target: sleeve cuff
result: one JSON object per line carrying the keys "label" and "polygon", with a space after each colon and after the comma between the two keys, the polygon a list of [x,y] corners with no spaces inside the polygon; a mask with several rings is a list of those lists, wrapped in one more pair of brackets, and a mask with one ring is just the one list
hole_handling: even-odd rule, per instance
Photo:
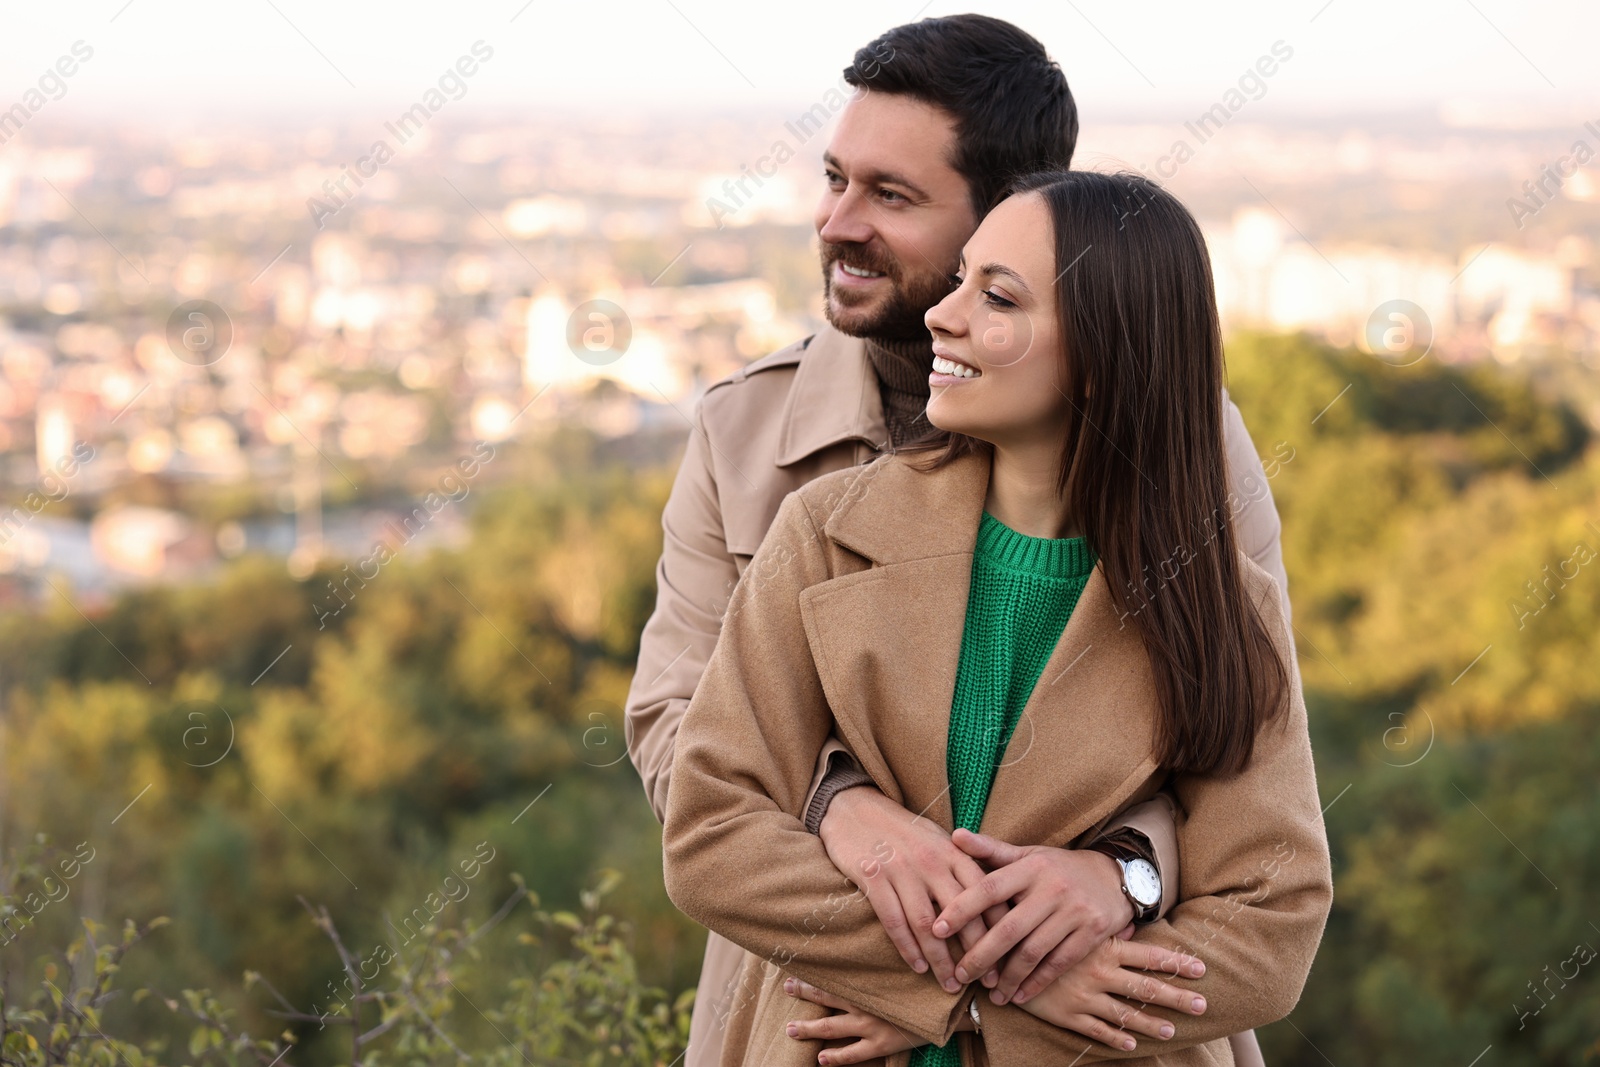
{"label": "sleeve cuff", "polygon": [[858,786],[873,784],[872,778],[844,753],[838,753],[835,757],[814,794],[805,814],[804,822],[807,830],[814,835],[820,834],[820,826],[833,797],[844,790]]}

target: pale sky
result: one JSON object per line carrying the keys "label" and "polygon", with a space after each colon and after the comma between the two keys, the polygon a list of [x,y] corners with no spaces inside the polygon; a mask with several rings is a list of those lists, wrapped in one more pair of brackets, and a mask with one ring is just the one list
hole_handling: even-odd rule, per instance
{"label": "pale sky", "polygon": [[1294,50],[1254,108],[1263,115],[1433,109],[1442,101],[1571,119],[1600,119],[1600,4],[1515,0],[1238,0],[1234,2],[1070,0],[960,4],[859,0],[831,4],[753,3],[748,0],[477,0],[379,3],[336,0],[93,0],[58,4],[7,2],[0,9],[0,110],[11,107],[79,39],[95,50],[44,111],[91,112],[160,122],[208,110],[214,120],[247,122],[262,111],[317,116],[387,114],[410,103],[480,38],[494,50],[452,112],[486,108],[785,108],[819,99],[858,47],[892,25],[926,16],[977,10],[1011,20],[1041,39],[1065,70],[1086,117],[1161,115],[1207,108],[1279,40]]}

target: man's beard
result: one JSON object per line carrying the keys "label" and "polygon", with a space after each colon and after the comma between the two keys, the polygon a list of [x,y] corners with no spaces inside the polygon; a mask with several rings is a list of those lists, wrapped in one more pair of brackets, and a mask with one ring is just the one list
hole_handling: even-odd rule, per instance
{"label": "man's beard", "polygon": [[[907,277],[898,262],[874,254],[867,245],[822,242],[821,257],[824,279],[825,313],[830,324],[845,334],[857,337],[890,340],[932,340],[924,320],[925,313],[951,292],[951,284],[946,276],[938,274]],[[875,297],[872,303],[858,306],[842,305],[836,308],[831,284],[834,262],[883,274],[892,289],[887,300]]]}

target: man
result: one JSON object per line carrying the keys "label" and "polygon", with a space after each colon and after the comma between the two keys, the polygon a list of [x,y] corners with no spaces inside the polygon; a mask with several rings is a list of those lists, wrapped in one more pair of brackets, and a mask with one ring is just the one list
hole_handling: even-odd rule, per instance
{"label": "man", "polygon": [[[925,416],[932,356],[924,314],[948,293],[961,248],[1013,173],[1069,165],[1078,132],[1075,104],[1061,71],[1035,39],[1001,19],[963,15],[898,26],[858,52],[845,80],[858,90],[844,110],[825,156],[826,187],[817,210],[828,327],[713,384],[696,407],[693,431],[663,516],[664,551],[657,570],[658,602],[645,630],[627,707],[629,749],[658,818],[663,817],[677,728],[716,642],[729,597],[787,493],[822,474],[867,461],[932,429]],[[830,742],[817,767],[806,819],[844,875],[858,883],[909,965],[955,983],[948,945],[931,934],[932,920],[951,893],[983,874],[937,825],[904,810],[880,794],[837,742]],[[1033,970],[1012,960],[983,979],[1008,994],[1046,984],[1077,962],[1090,944],[1122,929],[1136,911],[1119,899],[1121,872],[1110,856],[1131,848],[1161,869],[1161,911],[1175,901],[1177,861],[1171,810],[1158,798],[1108,828],[1104,851],[1078,852],[1085,924]],[[1230,486],[1245,505],[1235,515],[1241,545],[1286,588],[1276,518],[1263,470],[1236,408],[1226,402]],[[710,934],[685,1067],[717,1064],[741,949]],[[1234,1040],[1237,1061],[1260,1063],[1252,1034]],[[981,929],[960,932],[966,949]]]}

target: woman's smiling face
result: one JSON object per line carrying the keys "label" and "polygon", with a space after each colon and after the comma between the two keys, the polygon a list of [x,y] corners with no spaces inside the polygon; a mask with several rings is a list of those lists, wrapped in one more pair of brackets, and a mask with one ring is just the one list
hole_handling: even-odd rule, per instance
{"label": "woman's smiling face", "polygon": [[1037,192],[1007,198],[991,211],[964,247],[956,289],[926,313],[925,322],[933,336],[934,357],[927,416],[935,426],[1005,447],[1062,440],[1067,403],[1066,364],[1060,352],[1053,225],[1047,205]]}

